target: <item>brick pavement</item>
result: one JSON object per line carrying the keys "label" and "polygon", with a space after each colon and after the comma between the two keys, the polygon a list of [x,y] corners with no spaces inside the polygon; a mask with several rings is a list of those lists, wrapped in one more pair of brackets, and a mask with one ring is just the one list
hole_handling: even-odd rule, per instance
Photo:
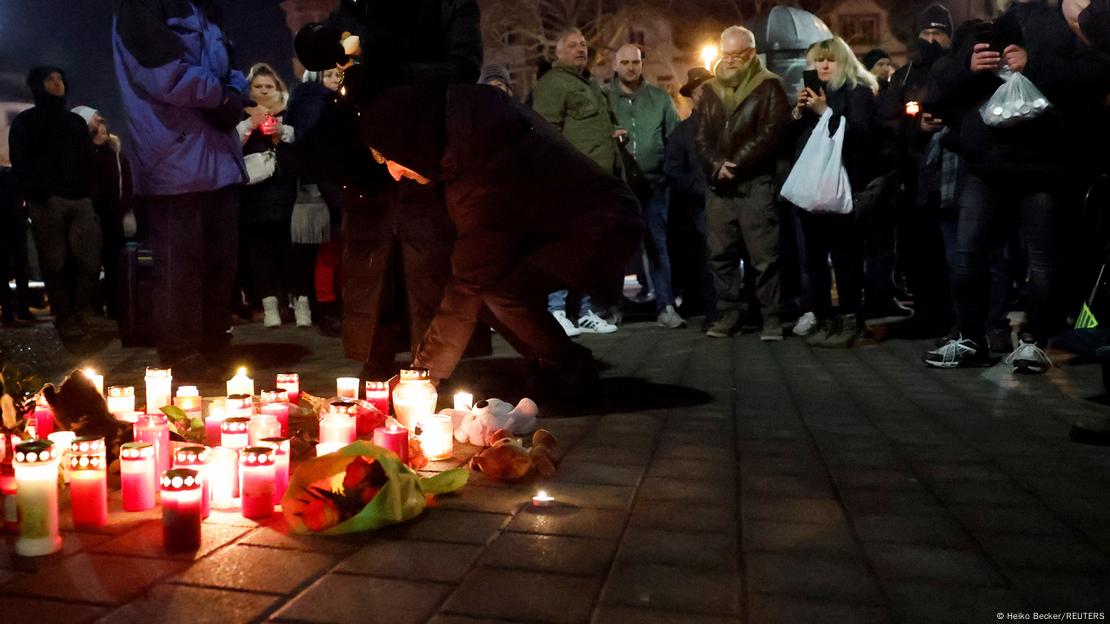
{"label": "brick pavement", "polygon": [[[916,361],[922,344],[896,341],[839,352],[813,351],[796,339],[767,346],[750,335],[731,340],[708,340],[697,333],[631,325],[614,335],[584,340],[609,363],[601,406],[578,406],[581,416],[544,421],[562,439],[560,472],[542,486],[557,497],[560,506],[542,512],[526,505],[539,484],[508,486],[480,478],[418,521],[377,533],[334,538],[290,536],[231,514],[216,514],[206,524],[202,550],[181,558],[161,554],[157,514],[122,514],[116,493],[110,527],[90,533],[65,530],[65,552],[32,562],[13,557],[9,537],[0,551],[0,618],[7,622],[222,622],[561,623],[987,622],[998,612],[1110,611],[1110,449],[1079,446],[1066,439],[1075,418],[1106,409],[1083,399],[1099,392],[1098,370],[1090,366],[1061,367],[1040,378],[1014,379],[1002,369],[929,372]],[[280,367],[302,370],[305,389],[324,392],[338,375],[356,370],[342,360],[337,344],[311,332],[240,327],[241,356],[264,380]],[[479,394],[510,395],[523,372],[499,340],[495,357],[466,363],[459,377]],[[109,373],[109,383],[138,382],[152,353],[109,346],[90,360]]]}

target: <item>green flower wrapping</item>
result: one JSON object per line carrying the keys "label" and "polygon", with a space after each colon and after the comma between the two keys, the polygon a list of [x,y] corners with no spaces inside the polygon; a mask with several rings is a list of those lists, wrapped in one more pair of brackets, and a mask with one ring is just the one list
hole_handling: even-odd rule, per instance
{"label": "green flower wrapping", "polygon": [[[358,441],[336,452],[306,461],[291,476],[289,486],[282,502],[283,512],[291,532],[334,535],[373,530],[410,520],[420,515],[428,505],[428,496],[456,491],[466,484],[470,472],[462,468],[447,471],[430,478],[422,478],[402,463],[394,453],[365,441]],[[353,515],[347,516],[346,507],[352,496],[344,489],[344,479],[349,465],[360,457],[378,463],[387,481],[373,494],[373,498]]]}

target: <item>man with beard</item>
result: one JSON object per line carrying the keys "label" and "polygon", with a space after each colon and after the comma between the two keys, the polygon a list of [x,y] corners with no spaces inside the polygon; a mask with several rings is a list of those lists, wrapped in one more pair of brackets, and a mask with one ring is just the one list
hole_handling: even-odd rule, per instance
{"label": "man with beard", "polygon": [[[346,357],[364,362],[361,378],[372,380],[387,379],[396,373],[395,354],[415,347],[439,306],[450,270],[451,245],[455,234],[442,204],[442,188],[435,184],[424,186],[407,179],[394,185],[383,167],[369,159],[365,147],[353,144],[356,110],[341,105],[327,108],[318,127],[320,131],[305,144],[322,148],[313,152],[331,156],[335,166],[321,167],[317,173],[341,187],[343,258],[343,341]],[[354,74],[360,74],[380,86],[473,83],[478,79],[482,55],[479,9],[475,0],[412,0],[394,3],[377,0],[344,0],[324,25],[309,25],[297,35],[296,50],[301,62],[310,70],[322,71],[356,58],[361,63],[348,70],[342,92],[350,101],[362,98]],[[350,33],[353,37],[340,43],[340,33]]]}
{"label": "man with beard", "polygon": [[[941,267],[945,266],[944,248],[936,216],[939,194],[920,188],[925,150],[935,134],[943,128],[943,122],[930,111],[921,110],[921,104],[926,99],[930,69],[952,45],[953,22],[949,11],[940,4],[932,4],[919,15],[917,23],[917,51],[913,60],[896,71],[891,78],[889,87],[881,92],[877,100],[879,120],[895,150],[902,191],[898,198],[900,219],[898,241],[899,259],[913,293],[915,305],[913,331],[933,336],[941,335],[948,330],[952,315],[947,280]],[[870,317],[900,317],[907,312],[890,295],[883,301],[868,304]]]}
{"label": "man with beard", "polygon": [[780,307],[779,224],[773,179],[782,145],[788,131],[789,103],[780,78],[765,69],[757,54],[754,33],[735,25],[721,34],[721,59],[715,77],[705,83],[703,95],[695,113],[699,118],[695,142],[709,181],[706,208],[706,229],[711,269],[718,301],[718,318],[706,332],[707,336],[718,338],[731,336],[739,327],[741,319],[740,300],[742,281],[739,266],[743,249],[747,249],[751,261],[750,269],[756,272],[756,294],[762,309],[762,341],[782,341],[783,333],[779,312]]}

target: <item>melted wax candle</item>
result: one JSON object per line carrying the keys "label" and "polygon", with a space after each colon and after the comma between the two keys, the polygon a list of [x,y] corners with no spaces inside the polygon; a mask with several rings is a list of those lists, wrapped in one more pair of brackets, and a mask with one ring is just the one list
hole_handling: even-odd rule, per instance
{"label": "melted wax candle", "polygon": [[239,394],[250,396],[254,396],[254,380],[247,376],[247,369],[241,366],[235,376],[227,381],[226,387],[228,396]]}

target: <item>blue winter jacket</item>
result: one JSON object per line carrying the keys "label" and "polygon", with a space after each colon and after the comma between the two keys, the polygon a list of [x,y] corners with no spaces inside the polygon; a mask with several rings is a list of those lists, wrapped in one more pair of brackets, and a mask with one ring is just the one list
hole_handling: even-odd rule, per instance
{"label": "blue winter jacket", "polygon": [[247,180],[240,141],[234,129],[219,129],[206,119],[205,112],[219,106],[225,99],[225,86],[248,94],[248,85],[244,75],[231,67],[223,32],[216,24],[210,22],[196,5],[188,3],[183,15],[165,18],[165,36],[178,37],[181,46],[174,44],[175,58],[160,58],[157,65],[139,62],[144,50],[136,50],[134,41],[129,48],[119,30],[120,14],[113,21],[113,45],[115,68],[127,120],[135,193],[142,196],[169,195],[209,191],[243,183]]}

